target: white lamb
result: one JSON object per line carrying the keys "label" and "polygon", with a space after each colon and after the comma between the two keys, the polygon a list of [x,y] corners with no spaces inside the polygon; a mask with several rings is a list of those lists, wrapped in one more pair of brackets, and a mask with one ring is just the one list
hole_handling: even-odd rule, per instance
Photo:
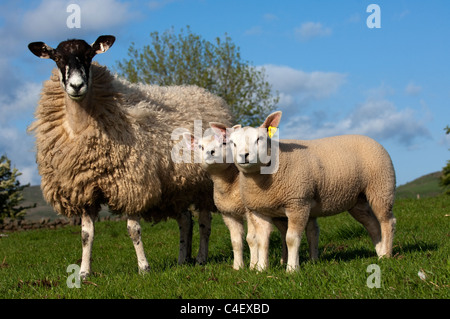
{"label": "white lamb", "polygon": [[[280,140],[278,147],[276,141],[267,137],[267,131],[278,127],[282,112],[275,112],[268,116],[260,128],[245,127],[234,131],[230,137],[230,142],[234,144],[233,151],[234,161],[240,172],[239,178],[241,199],[246,207],[254,214],[269,218],[287,216],[288,226],[286,237],[288,252],[287,271],[295,271],[299,266],[298,251],[302,234],[309,218],[315,222],[316,217],[329,216],[347,211],[367,229],[379,257],[392,255],[392,245],[396,221],[392,212],[395,188],[395,172],[389,155],[383,147],[372,139],[364,136],[354,135],[346,135],[307,141],[299,140]],[[268,229],[257,229],[257,239],[259,246],[259,255],[268,255]],[[266,146],[271,160],[261,159],[261,147]],[[260,170],[274,166],[276,171],[271,174],[262,174]],[[261,269],[267,268],[267,256],[259,259]]]}
{"label": "white lamb", "polygon": [[[283,246],[283,251],[281,264],[285,263],[287,259],[287,249],[285,241],[285,237],[287,229],[287,218],[278,218],[268,219],[263,216],[258,216],[254,214],[250,214],[242,202],[240,193],[239,182],[239,172],[232,160],[232,150],[228,142],[230,133],[235,129],[241,128],[240,124],[228,129],[225,124],[215,122],[211,122],[212,133],[205,132],[205,136],[196,141],[193,135],[185,132],[184,137],[190,149],[197,149],[200,153],[203,168],[207,171],[214,184],[214,201],[216,206],[222,215],[225,223],[229,229],[234,255],[233,269],[239,269],[244,266],[243,255],[243,245],[244,221],[247,220],[248,230],[246,239],[250,249],[250,268],[253,269],[258,265],[258,244],[256,240],[256,230],[261,228],[270,229],[272,223],[277,227],[281,234]],[[318,229],[315,225],[313,220],[311,225],[308,223],[306,232],[310,249],[310,256],[312,260],[317,259],[317,251]],[[262,261],[259,263],[267,263],[267,261]]]}

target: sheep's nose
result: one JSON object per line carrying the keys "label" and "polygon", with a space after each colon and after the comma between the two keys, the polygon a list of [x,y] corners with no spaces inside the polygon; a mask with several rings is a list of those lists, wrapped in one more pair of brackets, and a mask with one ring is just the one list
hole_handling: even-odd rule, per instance
{"label": "sheep's nose", "polygon": [[239,163],[246,163],[250,162],[248,160],[249,153],[244,153],[246,154],[240,154],[241,160]]}
{"label": "sheep's nose", "polygon": [[70,83],[70,86],[77,92],[82,88],[84,84],[82,83],[76,84]]}
{"label": "sheep's nose", "polygon": [[209,152],[211,156],[214,156],[215,154],[215,150],[212,150]]}

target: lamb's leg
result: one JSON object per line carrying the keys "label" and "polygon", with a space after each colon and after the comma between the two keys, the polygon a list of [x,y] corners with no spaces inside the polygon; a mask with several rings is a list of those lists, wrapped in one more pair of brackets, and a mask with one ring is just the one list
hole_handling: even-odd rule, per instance
{"label": "lamb's leg", "polygon": [[395,230],[396,220],[393,215],[391,207],[387,207],[383,204],[379,205],[372,203],[372,209],[379,222],[381,231],[381,243],[378,245],[376,247],[378,257],[392,257],[393,239]]}
{"label": "lamb's leg", "polygon": [[129,235],[132,240],[136,252],[138,263],[139,273],[143,273],[147,272],[150,268],[147,260],[145,254],[143,244],[141,239],[141,235],[140,216],[128,216],[127,224],[127,228]]}
{"label": "lamb's leg", "polygon": [[94,239],[94,226],[95,220],[97,216],[97,212],[94,210],[90,210],[83,213],[81,217],[81,227],[82,249],[82,258],[80,270],[80,278],[83,279],[87,278],[89,276],[91,269],[91,265],[92,247]]}
{"label": "lamb's leg", "polygon": [[310,205],[304,204],[306,205],[296,208],[286,208],[286,215],[288,218],[288,228],[286,236],[286,242],[288,250],[287,272],[293,272],[299,268],[299,250],[302,234],[306,227],[309,217],[310,209]]}
{"label": "lamb's leg", "polygon": [[257,248],[257,253],[258,259],[257,266],[257,270],[260,271],[267,269],[269,262],[269,243],[270,235],[272,228],[272,222],[271,218],[266,216],[255,213],[253,213],[253,222],[255,227]]}
{"label": "lamb's leg", "polygon": [[208,251],[209,239],[211,232],[211,218],[212,220],[211,212],[206,210],[201,210],[199,213],[199,226],[200,242],[199,251],[196,260],[198,264],[202,265],[206,263],[208,255]]}
{"label": "lamb's leg", "polygon": [[349,213],[360,223],[364,226],[368,233],[374,245],[378,255],[381,253],[382,246],[381,239],[381,229],[380,224],[378,220],[375,216],[369,204],[366,200],[362,200],[360,199],[355,207],[349,210]]}
{"label": "lamb's leg", "polygon": [[318,260],[319,250],[318,252],[319,231],[319,227],[317,222],[317,218],[309,218],[308,222],[306,226],[306,235],[309,248],[310,260],[314,261]]}
{"label": "lamb's leg", "polygon": [[273,218],[273,223],[281,233],[282,245],[282,257],[280,261],[281,265],[285,264],[287,261],[287,255],[288,257],[286,241],[287,223],[287,218]]}
{"label": "lamb's leg", "polygon": [[178,264],[182,264],[186,262],[191,259],[192,243],[192,217],[191,212],[187,211],[181,213],[176,219],[178,223],[180,232],[180,249],[179,253]]}
{"label": "lamb's leg", "polygon": [[233,265],[233,269],[237,270],[244,267],[243,254],[243,240],[244,230],[243,219],[236,218],[230,215],[222,214],[223,219],[230,232],[231,243],[233,248],[233,254],[234,258]]}
{"label": "lamb's leg", "polygon": [[252,213],[248,210],[246,211],[247,227],[248,227],[246,239],[248,246],[249,244],[250,256],[250,269],[255,269],[257,265],[258,261],[258,247],[256,237],[256,232],[254,218]]}

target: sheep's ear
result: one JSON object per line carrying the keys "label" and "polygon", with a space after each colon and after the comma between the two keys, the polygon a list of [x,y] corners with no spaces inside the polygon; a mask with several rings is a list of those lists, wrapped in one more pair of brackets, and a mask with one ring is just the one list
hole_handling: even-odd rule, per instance
{"label": "sheep's ear", "polygon": [[277,111],[269,115],[261,126],[262,128],[277,127],[279,126],[280,121],[282,113],[281,111]]}
{"label": "sheep's ear", "polygon": [[55,50],[43,42],[33,42],[28,45],[29,50],[35,55],[41,58],[47,59],[49,58],[53,58]]}
{"label": "sheep's ear", "polygon": [[236,124],[238,125],[234,125],[232,128],[233,130],[237,130],[243,127],[242,126],[241,124]]}
{"label": "sheep's ear", "polygon": [[105,52],[112,46],[115,41],[115,37],[111,35],[103,35],[99,37],[98,38],[91,46],[94,49],[96,54],[104,53]]}
{"label": "sheep's ear", "polygon": [[195,140],[193,135],[190,133],[186,132],[184,133],[183,134],[183,140],[186,144],[189,150],[195,149],[194,148],[195,144]]}
{"label": "sheep's ear", "polygon": [[210,122],[209,124],[212,129],[214,130],[215,134],[222,137],[222,138],[226,138],[227,130],[227,126],[221,123],[215,122]]}

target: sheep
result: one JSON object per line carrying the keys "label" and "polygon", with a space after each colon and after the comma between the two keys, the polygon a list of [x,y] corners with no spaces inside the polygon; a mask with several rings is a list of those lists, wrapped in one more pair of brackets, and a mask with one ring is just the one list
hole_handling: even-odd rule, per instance
{"label": "sheep", "polygon": [[[244,204],[252,213],[268,218],[285,216],[289,219],[286,240],[288,250],[287,271],[291,272],[299,269],[299,260],[298,251],[302,234],[309,217],[312,221],[307,227],[317,227],[316,217],[335,215],[346,210],[367,229],[379,257],[390,257],[392,253],[392,245],[396,221],[392,212],[395,188],[395,171],[389,155],[381,145],[369,137],[358,135],[344,135],[307,141],[303,140],[282,140],[267,138],[279,124],[282,112],[278,111],[270,114],[260,128],[246,127],[234,131],[230,136],[230,141],[233,145],[233,159],[240,172],[239,178],[241,198]],[[260,249],[259,254],[267,254],[268,231],[260,228],[257,232]],[[259,266],[264,269],[267,265],[263,264]],[[318,231],[314,233],[318,237]]]}
{"label": "sheep", "polygon": [[[266,261],[258,262],[258,247],[256,239],[256,228],[271,228],[271,222],[277,227],[281,234],[283,245],[283,252],[281,262],[283,265],[287,260],[287,250],[285,241],[285,237],[287,229],[287,222],[286,218],[275,218],[268,220],[262,216],[257,216],[249,212],[242,202],[240,193],[239,182],[239,171],[233,162],[231,144],[228,142],[231,132],[242,127],[240,125],[236,125],[231,128],[227,128],[226,124],[215,122],[209,123],[212,130],[210,135],[205,130],[205,136],[196,141],[195,136],[190,133],[184,133],[183,136],[189,149],[200,150],[202,167],[206,170],[213,181],[214,187],[214,201],[216,206],[222,215],[225,223],[229,230],[232,244],[234,257],[233,268],[237,270],[244,267],[243,254],[243,248],[244,220],[247,220],[248,226],[248,230],[246,239],[250,249],[250,269],[254,269],[260,264],[268,263]],[[314,240],[317,236],[318,229],[308,224],[306,232],[310,249],[317,246]],[[317,255],[314,251],[310,250],[310,256],[312,260],[317,259]]]}
{"label": "sheep", "polygon": [[191,256],[192,230],[191,213],[187,210],[193,203],[199,211],[200,245],[197,262],[204,263],[207,259],[211,217],[211,211],[215,211],[212,182],[198,163],[175,163],[170,156],[177,145],[172,133],[177,128],[192,129],[194,119],[207,123],[218,118],[229,124],[232,119],[231,111],[224,100],[196,86],[176,86],[164,87],[140,84],[133,84],[110,73],[107,68],[91,61],[95,55],[106,52],[115,41],[115,36],[100,36],[91,46],[83,40],[74,39],[61,42],[55,50],[43,42],[29,43],[29,50],[38,57],[55,60],[57,66],[44,84],[35,114],[36,119],[28,129],[36,137],[36,160],[41,178],[41,186],[44,197],[53,207],[57,213],[68,217],[81,215],[82,259],[79,276],[85,278],[90,274],[92,247],[94,236],[94,223],[102,204],[107,204],[112,211],[127,216],[127,229],[135,248],[140,272],[148,271],[149,265],[145,255],[141,237],[140,219],[156,222],[171,218],[176,218],[180,229],[180,249],[178,263],[185,263]]}

